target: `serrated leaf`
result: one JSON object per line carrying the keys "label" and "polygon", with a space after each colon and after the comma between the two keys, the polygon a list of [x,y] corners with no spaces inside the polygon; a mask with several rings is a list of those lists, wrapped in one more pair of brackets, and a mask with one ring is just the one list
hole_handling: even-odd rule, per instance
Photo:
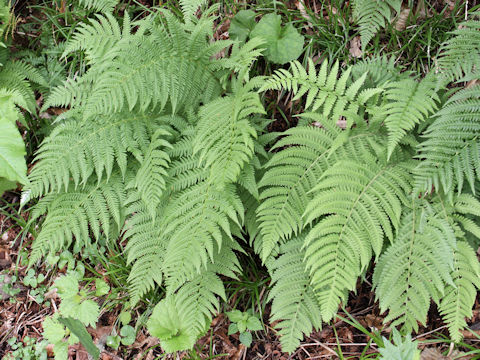
{"label": "serrated leaf", "polygon": [[107,283],[107,282],[102,279],[95,279],[95,289],[96,287],[95,295],[98,296],[102,296],[108,294],[110,287]]}
{"label": "serrated leaf", "polygon": [[52,344],[54,344],[62,341],[66,335],[65,328],[63,325],[56,320],[50,317],[46,317],[42,323],[43,329],[43,334],[44,338],[48,340]]}
{"label": "serrated leaf", "polygon": [[239,310],[232,310],[234,311],[226,312],[226,314],[230,321],[236,323],[242,320],[244,316],[243,317],[243,313]]}
{"label": "serrated leaf", "polygon": [[263,17],[251,32],[251,37],[258,37],[262,38],[266,41],[265,46],[265,55],[267,59],[275,63],[284,64],[290,61],[297,59],[303,51],[304,38],[295,28],[292,24],[282,25],[281,15],[268,14]]}
{"label": "serrated leaf", "polygon": [[252,316],[250,317],[249,317],[246,324],[248,329],[252,331],[258,331],[263,329],[262,325],[260,321],[257,317]]}
{"label": "serrated leaf", "polygon": [[246,346],[246,347],[250,347],[250,346],[252,342],[252,334],[249,332],[244,332],[240,334],[239,338],[240,342]]}
{"label": "serrated leaf", "polygon": [[68,345],[66,342],[60,341],[62,342],[55,343],[54,346],[54,359],[57,360],[68,360]]}
{"label": "serrated leaf", "polygon": [[78,289],[79,285],[78,280],[76,276],[72,274],[67,274],[69,275],[62,276],[56,279],[54,285],[57,289],[57,293],[58,293],[62,300],[72,297],[78,294]]}
{"label": "serrated leaf", "polygon": [[228,332],[227,334],[230,335],[234,334],[238,332],[238,328],[236,323],[232,323],[229,325]]}

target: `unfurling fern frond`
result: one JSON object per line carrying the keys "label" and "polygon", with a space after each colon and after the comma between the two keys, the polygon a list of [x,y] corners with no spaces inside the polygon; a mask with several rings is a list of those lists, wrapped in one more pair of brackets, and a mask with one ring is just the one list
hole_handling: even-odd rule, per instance
{"label": "unfurling fern frond", "polygon": [[418,330],[418,321],[425,323],[432,298],[436,303],[445,292],[445,283],[452,283],[450,272],[453,268],[453,251],[456,247],[456,240],[453,228],[432,206],[423,201],[417,201],[413,203],[412,208],[403,215],[401,225],[397,235],[392,244],[381,257],[375,268],[373,279],[377,299],[379,299],[381,311],[389,311],[385,321],[392,321],[392,326],[402,325],[406,331]]}
{"label": "unfurling fern frond", "polygon": [[459,24],[458,28],[452,32],[452,38],[443,44],[440,51],[440,55],[437,61],[439,70],[447,81],[459,79],[465,75],[470,76],[478,73],[480,65],[480,21],[473,18],[478,17],[479,13],[472,13],[472,19],[466,21]]}
{"label": "unfurling fern frond", "polygon": [[475,193],[474,181],[480,177],[480,85],[469,89],[462,90],[453,95],[435,116],[435,120],[427,129],[424,136],[425,140],[419,146],[418,150],[421,161],[415,170],[415,178],[416,190],[430,192],[433,188],[442,190],[446,193],[451,193],[456,185],[458,193],[460,193],[466,180],[470,186],[471,190]]}
{"label": "unfurling fern frond", "polygon": [[236,181],[244,165],[249,162],[254,152],[254,139],[258,136],[249,118],[254,114],[263,114],[264,110],[257,93],[253,93],[251,84],[236,86],[233,95],[222,97],[200,108],[200,120],[197,127],[197,132],[194,145],[194,153],[199,155],[200,161],[205,168],[212,168],[211,173],[215,176],[212,180],[221,185]]}
{"label": "unfurling fern frond", "polygon": [[369,42],[375,35],[380,28],[384,28],[386,23],[390,22],[392,17],[392,13],[391,9],[394,9],[397,14],[399,14],[401,8],[402,0],[354,0],[353,5],[353,16],[359,27],[361,37],[362,47],[364,51]]}
{"label": "unfurling fern frond", "polygon": [[314,291],[310,284],[310,278],[305,268],[303,261],[306,252],[302,248],[304,241],[304,237],[300,236],[282,245],[280,250],[281,254],[278,258],[268,263],[269,272],[272,274],[272,289],[269,295],[269,300],[273,299],[270,322],[280,321],[274,326],[279,332],[283,352],[292,353],[299,345],[304,336],[308,336],[313,330],[321,328],[321,309],[319,305]]}
{"label": "unfurling fern frond", "polygon": [[453,341],[458,342],[462,339],[461,329],[463,329],[467,326],[465,318],[472,318],[472,308],[474,304],[478,289],[480,289],[480,265],[474,250],[465,241],[458,241],[457,248],[454,253],[454,269],[451,275],[454,283],[448,285],[445,289],[444,295],[441,299],[439,305],[439,310],[442,317],[448,326],[450,335]]}
{"label": "unfurling fern frond", "polygon": [[125,186],[119,174],[112,174],[109,180],[105,179],[98,183],[88,184],[81,190],[73,190],[60,194],[49,194],[39,202],[39,207],[42,208],[42,203],[47,202],[46,210],[47,214],[40,233],[33,245],[29,260],[30,264],[33,264],[49,252],[54,253],[67,247],[74,239],[78,245],[90,244],[90,230],[95,239],[99,239],[101,228],[107,237],[112,219],[119,228],[123,225],[123,205],[126,199]]}
{"label": "unfurling fern frond", "polygon": [[380,160],[371,159],[362,162],[350,160],[338,161],[324,173],[318,185],[313,190],[315,194],[305,210],[305,223],[310,223],[314,220],[319,219],[318,223],[310,230],[305,240],[306,252],[305,259],[308,271],[311,275],[313,288],[317,292],[323,318],[327,320],[332,318],[341,302],[345,300],[346,291],[355,289],[357,278],[368,264],[372,256],[372,250],[378,257],[382,249],[385,237],[392,240],[402,212],[402,205],[410,191],[410,163],[385,164]]}
{"label": "unfurling fern frond", "polygon": [[309,58],[309,63],[308,72],[297,60],[291,63],[291,72],[284,69],[277,70],[271,78],[266,80],[260,91],[285,89],[292,90],[295,96],[292,100],[297,100],[306,94],[305,110],[317,111],[321,109],[324,116],[331,119],[336,122],[342,116],[349,117],[356,114],[365,107],[369,99],[383,91],[379,88],[369,88],[361,90],[367,74],[366,73],[347,87],[347,84],[350,79],[351,67],[344,71],[337,80],[339,65],[337,61],[329,71],[328,61],[323,62],[318,73],[315,70],[314,62]]}
{"label": "unfurling fern frond", "polygon": [[436,92],[436,83],[431,76],[419,81],[409,78],[388,84],[384,93],[385,103],[381,106],[379,116],[383,118],[389,133],[388,150],[388,156],[389,158],[395,148],[408,131],[412,130],[416,125],[424,121],[428,115],[432,113],[437,109],[437,105],[439,98]]}
{"label": "unfurling fern frond", "polygon": [[84,6],[85,8],[94,10],[99,12],[106,13],[111,13],[119,1],[117,0],[80,0],[80,4]]}

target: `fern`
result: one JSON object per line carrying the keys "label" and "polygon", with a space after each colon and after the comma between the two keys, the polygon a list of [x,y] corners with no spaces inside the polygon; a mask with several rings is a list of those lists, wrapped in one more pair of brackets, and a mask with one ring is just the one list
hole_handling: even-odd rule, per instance
{"label": "fern", "polygon": [[385,27],[385,24],[390,22],[392,17],[392,13],[391,9],[394,9],[397,14],[399,14],[401,8],[402,0],[355,0],[353,3],[353,16],[359,27],[363,51],[379,29]]}
{"label": "fern", "polygon": [[423,191],[431,191],[433,187],[447,193],[451,193],[455,186],[460,194],[466,179],[471,189],[475,193],[474,181],[480,178],[480,159],[478,155],[479,151],[479,134],[480,130],[478,121],[479,115],[480,93],[480,87],[476,86],[472,88],[461,90],[454,94],[437,113],[434,121],[424,133],[425,140],[420,144],[418,157],[422,160],[415,170],[415,179],[416,189]]}
{"label": "fern", "polygon": [[115,7],[118,3],[118,0],[80,0],[80,4],[84,6],[85,8],[94,10],[98,12],[107,13],[111,13]]}
{"label": "fern", "polygon": [[325,172],[317,186],[313,189],[314,196],[307,206],[305,213],[305,223],[310,223],[316,219],[321,219],[309,232],[305,240],[307,268],[312,277],[312,285],[319,294],[318,296],[323,318],[327,320],[331,319],[336,311],[340,302],[346,300],[345,295],[347,290],[354,290],[357,278],[369,262],[373,252],[379,256],[383,246],[383,237],[393,239],[394,229],[398,227],[403,203],[410,187],[408,174],[411,167],[408,163],[386,164],[371,158],[362,163],[350,160],[339,161]]}
{"label": "fern", "polygon": [[412,208],[403,217],[398,236],[393,243],[380,259],[376,266],[373,279],[377,297],[380,301],[381,310],[390,309],[385,321],[393,321],[392,325],[403,324],[405,331],[418,330],[418,321],[425,323],[431,300],[437,301],[445,291],[445,283],[452,283],[450,272],[453,267],[453,251],[456,247],[456,241],[454,231],[449,223],[438,215],[431,206],[425,203],[421,204],[413,203]]}
{"label": "fern", "polygon": [[298,347],[304,335],[309,335],[313,329],[319,329],[321,326],[321,309],[314,291],[310,285],[310,279],[303,263],[305,252],[302,248],[304,239],[301,237],[291,240],[280,248],[281,255],[269,264],[269,271],[272,275],[272,282],[273,286],[268,299],[273,299],[270,322],[274,322],[280,320],[275,326],[279,331],[280,338],[283,351],[291,353]]}
{"label": "fern", "polygon": [[445,288],[445,294],[441,299],[439,305],[439,310],[445,322],[447,323],[451,338],[456,342],[461,341],[462,337],[460,330],[466,327],[465,317],[472,318],[472,308],[475,301],[477,290],[480,289],[480,265],[473,249],[464,241],[457,242],[457,248],[454,254],[454,269],[452,273],[452,283]]}
{"label": "fern", "polygon": [[385,123],[389,133],[388,150],[388,157],[390,157],[393,151],[406,133],[425,120],[429,114],[433,113],[437,109],[437,105],[439,98],[436,92],[436,81],[430,76],[419,82],[409,78],[386,85],[385,98],[385,103],[380,109],[380,116],[385,118]]}
{"label": "fern", "polygon": [[353,115],[357,115],[360,109],[365,108],[367,101],[383,90],[379,88],[367,88],[360,91],[367,75],[365,74],[361,77],[351,84],[347,86],[352,68],[348,68],[337,80],[339,66],[338,62],[334,64],[331,70],[328,69],[328,62],[324,61],[318,73],[315,70],[315,66],[310,58],[309,63],[308,72],[297,60],[291,63],[292,73],[283,69],[275,71],[274,75],[269,79],[265,83],[259,90],[262,91],[275,89],[276,90],[283,88],[287,90],[292,90],[295,95],[293,101],[301,98],[302,96],[307,95],[305,102],[305,110],[309,110],[313,112],[321,109],[323,115],[336,121],[342,116],[349,118]]}
{"label": "fern", "polygon": [[470,19],[459,24],[458,28],[451,33],[452,38],[442,44],[437,62],[439,70],[443,76],[443,80],[450,81],[466,76],[476,76],[480,63],[479,57],[480,53],[480,21],[476,20],[478,13],[472,13]]}
{"label": "fern", "polygon": [[[122,206],[125,201],[125,193],[124,186],[119,175],[115,174],[111,181],[103,181],[97,184],[89,184],[81,191],[71,191],[58,195],[51,194],[41,200],[38,207],[42,208],[45,201],[47,215],[43,224],[41,232],[35,241],[28,261],[33,264],[48,253],[54,253],[67,247],[75,237],[76,243],[81,246],[87,246],[90,241],[90,229],[95,239],[99,239],[101,228],[108,237],[112,219],[118,227],[122,227],[124,216]],[[34,216],[31,221],[36,220]]]}
{"label": "fern", "polygon": [[[262,259],[266,259],[279,241],[289,239],[292,234],[298,234],[303,227],[304,222],[302,216],[308,203],[312,197],[311,191],[315,186],[327,168],[336,161],[343,158],[356,158],[368,154],[374,155],[377,142],[382,140],[373,134],[353,133],[350,137],[346,137],[337,126],[330,125],[328,120],[320,116],[312,114],[302,114],[305,119],[321,121],[322,127],[298,127],[288,130],[285,137],[278,141],[272,149],[285,149],[276,153],[266,165],[267,171],[259,183],[262,190],[260,196],[261,202],[257,210],[260,230],[263,240]],[[343,145],[339,140],[344,141]]]}

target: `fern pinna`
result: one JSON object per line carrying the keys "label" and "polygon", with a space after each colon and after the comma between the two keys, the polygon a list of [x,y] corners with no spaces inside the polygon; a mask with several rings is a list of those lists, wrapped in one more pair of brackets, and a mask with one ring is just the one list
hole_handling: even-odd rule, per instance
{"label": "fern pinna", "polygon": [[[240,268],[237,253],[242,251],[239,240],[246,235],[271,274],[271,321],[275,321],[284,351],[293,352],[305,335],[330,320],[373,263],[373,284],[381,309],[388,312],[387,320],[409,332],[418,328],[417,321],[424,322],[432,300],[437,304],[453,338],[458,341],[474,301],[480,273],[473,246],[478,245],[480,204],[475,195],[478,187],[477,149],[478,87],[446,93],[443,80],[432,74],[418,81],[385,58],[366,61],[344,69],[324,61],[317,69],[311,59],[306,70],[299,62],[293,62],[289,70],[279,69],[270,77],[249,77],[249,67],[261,53],[262,38],[254,38],[242,46],[230,41],[211,42],[214,8],[206,9],[200,18],[193,16],[192,7],[185,2],[183,20],[165,9],[133,22],[125,12],[122,27],[108,12],[81,26],[66,48],[66,53],[84,50],[88,64],[87,72],[52,91],[44,106],[68,106],[38,151],[23,198],[40,198],[32,213],[31,221],[43,218],[42,230],[34,243],[31,263],[74,242],[77,249],[104,238],[108,241],[126,240],[125,252],[131,268],[129,279],[132,306],[158,285],[165,288],[165,296],[155,308],[146,326],[168,352],[192,348],[197,338],[206,331],[225,294],[221,276],[235,277]],[[272,145],[276,134],[266,134],[261,92],[284,89],[294,92],[294,100],[305,100],[298,127],[289,129]]]}

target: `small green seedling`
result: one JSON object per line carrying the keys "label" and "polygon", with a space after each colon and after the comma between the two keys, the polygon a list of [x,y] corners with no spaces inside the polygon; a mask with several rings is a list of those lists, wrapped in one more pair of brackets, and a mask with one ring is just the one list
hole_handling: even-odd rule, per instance
{"label": "small green seedling", "polygon": [[106,345],[116,350],[120,345],[120,343],[126,346],[132,345],[135,341],[136,337],[136,331],[132,326],[128,325],[131,320],[131,316],[130,312],[126,311],[122,311],[119,316],[118,319],[122,326],[120,330],[120,334],[117,334],[117,330],[113,329],[112,334],[108,336],[106,341]]}
{"label": "small green seedling", "polygon": [[11,299],[15,300],[15,296],[22,290],[14,286],[17,280],[17,279],[16,275],[9,277],[1,273],[0,278],[0,288],[4,294],[5,293],[8,297],[11,297],[10,301]]}
{"label": "small green seedling", "polygon": [[48,343],[45,341],[38,341],[38,339],[33,338],[25,336],[22,342],[15,337],[10,338],[7,342],[11,349],[11,351],[6,354],[2,357],[2,360],[47,360],[47,352],[46,347]]}
{"label": "small green seedling", "polygon": [[252,331],[258,331],[264,329],[260,321],[250,310],[246,312],[242,312],[239,310],[235,310],[226,313],[231,323],[228,329],[228,336],[236,333],[240,333],[239,338],[240,342],[247,347],[251,346],[252,340]]}
{"label": "small green seedling", "polygon": [[[73,271],[64,276],[59,277],[55,282],[54,286],[61,299],[61,303],[57,313],[50,317],[45,318],[43,324],[44,336],[50,343],[54,345],[55,359],[64,360],[68,359],[68,346],[80,342],[88,349],[92,349],[89,353],[97,359],[99,355],[94,355],[95,346],[85,328],[87,326],[95,327],[97,321],[100,313],[100,308],[96,302],[90,298],[97,295],[79,288],[80,273],[77,271],[78,263],[77,268]],[[104,292],[107,287],[107,294],[110,287],[101,279],[96,285],[96,289],[95,294],[100,289]]]}

